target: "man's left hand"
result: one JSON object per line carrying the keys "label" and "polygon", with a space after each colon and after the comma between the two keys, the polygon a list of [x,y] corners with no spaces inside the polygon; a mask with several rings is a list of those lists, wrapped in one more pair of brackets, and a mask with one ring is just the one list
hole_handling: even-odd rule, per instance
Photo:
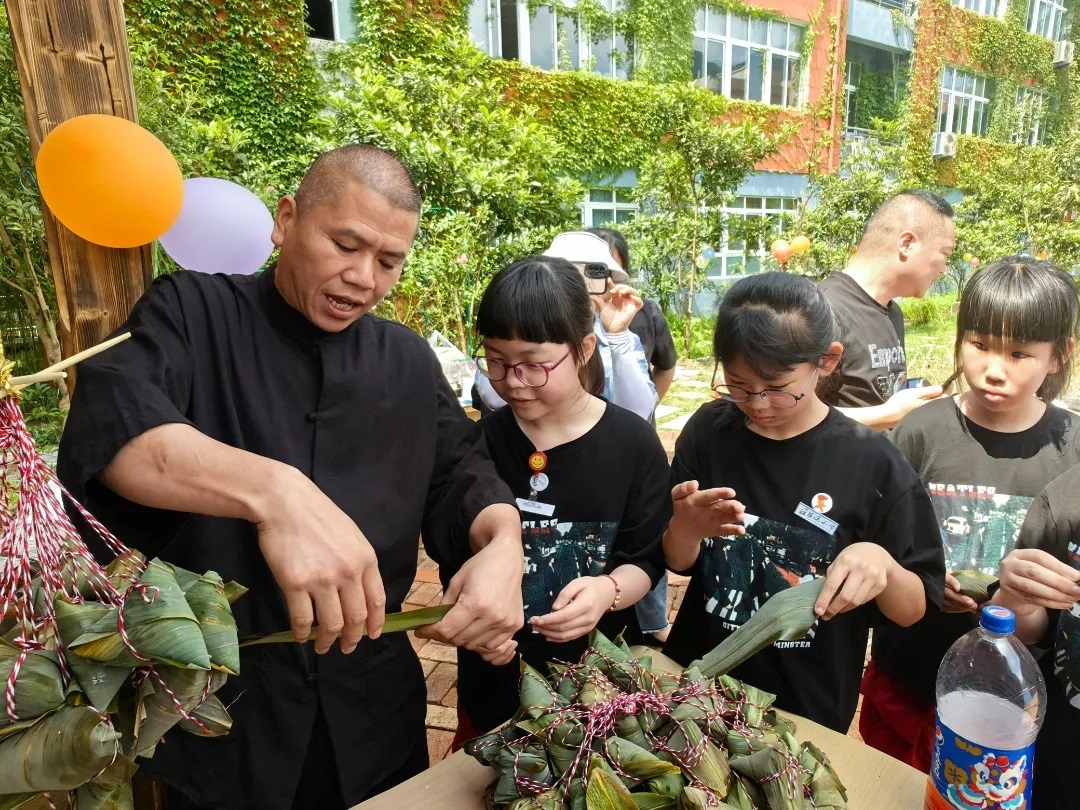
{"label": "man's left hand", "polygon": [[467,561],[450,583],[443,598],[443,604],[454,603],[453,607],[440,622],[416,631],[416,635],[488,654],[500,651],[505,655],[507,649],[505,645],[524,624],[522,589],[524,559],[519,528],[515,526],[516,536],[503,535],[494,539]]}
{"label": "man's left hand", "polygon": [[627,331],[633,319],[643,306],[643,300],[637,290],[623,284],[616,284],[605,297],[591,296],[596,304],[601,322],[606,332],[611,333],[617,333]]}

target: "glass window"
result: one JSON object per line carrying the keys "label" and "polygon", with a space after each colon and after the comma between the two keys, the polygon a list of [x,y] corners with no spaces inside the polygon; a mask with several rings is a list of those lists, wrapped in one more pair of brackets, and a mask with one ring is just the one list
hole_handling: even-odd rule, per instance
{"label": "glass window", "polygon": [[548,6],[540,6],[530,20],[530,64],[549,71],[555,67],[556,49],[554,10]]}
{"label": "glass window", "polygon": [[591,202],[604,202],[609,203],[613,202],[614,196],[614,189],[591,189],[589,192],[589,198]]}
{"label": "glass window", "polygon": [[516,0],[499,0],[499,14],[501,57],[505,59],[520,59],[520,52],[518,37],[518,17]]}
{"label": "glass window", "polygon": [[1063,0],[1030,0],[1027,13],[1027,29],[1032,33],[1054,41],[1062,40],[1066,32],[1067,10]]}
{"label": "glass window", "polygon": [[1017,88],[1016,99],[1016,121],[1011,140],[1018,144],[1035,145],[1043,142],[1045,131],[1045,120],[1048,109],[1048,98],[1047,94],[1034,88],[1021,85]]}
{"label": "glass window", "polygon": [[[722,279],[761,271],[764,258],[768,255],[768,246],[776,236],[782,234],[787,224],[787,220],[798,207],[800,199],[791,197],[736,197],[723,209],[725,228],[720,248],[708,270],[709,278]],[[743,237],[748,232],[740,227],[740,223],[760,225],[763,221],[770,224],[764,232],[758,228],[749,231],[755,237],[748,242]]]}
{"label": "glass window", "polygon": [[627,189],[615,189],[615,201],[618,203],[622,203],[637,206],[633,199],[632,192]]}
{"label": "glass window", "polygon": [[950,131],[959,134],[986,136],[989,122],[989,96],[992,88],[986,77],[978,76],[951,68],[946,68],[943,72],[938,114],[938,132]]}
{"label": "glass window", "polygon": [[802,29],[784,21],[753,20],[746,16],[716,10],[707,5],[697,14],[694,44],[693,75],[697,84],[735,99],[759,101],[775,105],[793,107],[799,104],[799,54],[796,50],[802,35]]}
{"label": "glass window", "polygon": [[630,189],[618,189],[610,188],[593,188],[588,190],[585,201],[582,205],[582,222],[585,227],[600,227],[624,224],[632,219],[638,210],[637,204],[632,201]]}

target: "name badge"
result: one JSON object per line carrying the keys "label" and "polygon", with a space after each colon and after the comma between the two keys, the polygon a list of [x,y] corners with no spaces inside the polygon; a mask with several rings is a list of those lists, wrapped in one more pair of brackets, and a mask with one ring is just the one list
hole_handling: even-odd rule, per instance
{"label": "name badge", "polygon": [[542,515],[548,517],[552,516],[555,509],[554,505],[539,502],[522,498],[517,498],[516,502],[522,512],[528,512]]}
{"label": "name badge", "polygon": [[795,512],[795,514],[814,525],[831,536],[833,536],[839,526],[837,522],[816,511],[800,501]]}

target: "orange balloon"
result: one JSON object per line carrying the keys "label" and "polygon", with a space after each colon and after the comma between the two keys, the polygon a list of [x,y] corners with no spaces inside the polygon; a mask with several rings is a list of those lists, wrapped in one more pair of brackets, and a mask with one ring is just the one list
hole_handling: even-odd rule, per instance
{"label": "orange balloon", "polygon": [[794,252],[791,245],[786,240],[778,239],[772,243],[771,248],[772,254],[779,264],[784,264],[790,260]]}
{"label": "orange balloon", "polygon": [[177,162],[162,142],[147,130],[128,120],[110,115],[91,114],[68,119],[52,130],[42,143],[36,159],[37,181],[43,199],[56,218],[75,234],[90,242],[113,248],[131,248],[149,243],[166,233],[180,214],[183,198],[183,178]]}
{"label": "orange balloon", "polygon": [[970,261],[970,265],[973,267],[977,267],[980,265],[981,261],[978,257],[973,257]]}
{"label": "orange balloon", "polygon": [[790,241],[790,246],[793,252],[797,255],[801,255],[805,253],[810,249],[811,243],[809,238],[804,235],[799,235]]}

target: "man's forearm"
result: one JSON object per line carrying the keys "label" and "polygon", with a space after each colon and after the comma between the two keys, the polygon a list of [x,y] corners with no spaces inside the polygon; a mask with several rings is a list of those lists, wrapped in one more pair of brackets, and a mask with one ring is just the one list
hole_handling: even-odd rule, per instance
{"label": "man's forearm", "polygon": [[664,370],[655,370],[652,377],[658,400],[662,401],[666,395],[674,379],[675,373],[675,366],[670,369]]}
{"label": "man's forearm", "polygon": [[836,408],[844,415],[866,426],[879,431],[891,429],[900,421],[900,416],[887,403],[882,405],[859,407],[842,407]]}
{"label": "man's forearm", "polygon": [[242,519],[257,523],[264,519],[267,502],[277,487],[300,473],[288,465],[224,444],[205,435],[189,425],[167,424],[149,430],[126,444],[99,476],[106,486],[129,501],[156,508],[211,516]]}

